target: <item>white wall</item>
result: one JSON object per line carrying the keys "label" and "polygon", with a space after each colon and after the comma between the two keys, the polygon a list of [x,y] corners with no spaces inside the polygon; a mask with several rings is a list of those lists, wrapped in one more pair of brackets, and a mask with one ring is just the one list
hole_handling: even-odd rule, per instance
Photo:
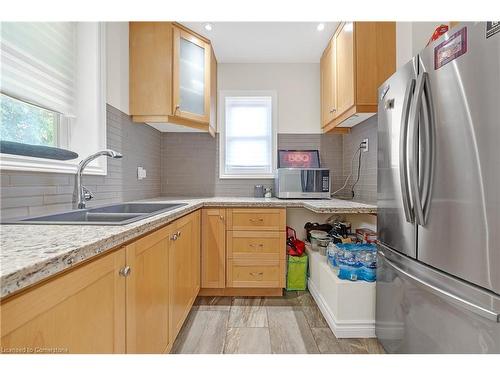
{"label": "white wall", "polygon": [[222,63],[218,65],[218,90],[276,90],[278,94],[278,133],[321,133],[320,122],[320,76],[319,63],[285,64],[287,63],[271,64],[260,63],[256,64]]}
{"label": "white wall", "polygon": [[125,113],[129,114],[129,33],[128,22],[106,22],[106,43],[107,53],[106,51],[107,63],[106,79],[107,89],[107,103],[120,110]]}
{"label": "white wall", "polygon": [[403,65],[423,49],[424,49],[437,26],[444,24],[449,24],[446,22],[396,22],[396,42],[397,48],[396,52],[397,58],[397,66],[398,68]]}

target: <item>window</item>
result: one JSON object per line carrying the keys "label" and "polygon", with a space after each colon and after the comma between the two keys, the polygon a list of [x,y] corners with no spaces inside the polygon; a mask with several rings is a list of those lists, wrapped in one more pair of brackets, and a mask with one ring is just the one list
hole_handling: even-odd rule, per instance
{"label": "window", "polygon": [[56,112],[52,111],[14,99],[1,93],[0,100],[0,139],[15,142],[57,147],[59,144],[58,138],[59,116]]}
{"label": "window", "polygon": [[276,160],[276,92],[222,92],[220,103],[221,124],[220,129],[220,178],[273,178]]}
{"label": "window", "polygon": [[[1,22],[0,27],[0,138],[5,140],[29,144],[66,148],[78,153],[82,158],[106,146],[104,74],[104,33],[100,23],[84,22]],[[2,169],[40,171],[70,173],[75,171],[79,160],[67,161],[58,161],[14,155],[1,154]],[[90,165],[89,172],[95,174],[106,174],[106,164],[100,160]]]}

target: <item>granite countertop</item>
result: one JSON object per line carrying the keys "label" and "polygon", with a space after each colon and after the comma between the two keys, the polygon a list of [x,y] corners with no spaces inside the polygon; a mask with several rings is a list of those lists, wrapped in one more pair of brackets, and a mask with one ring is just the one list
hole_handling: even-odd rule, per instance
{"label": "granite countertop", "polygon": [[184,206],[129,224],[120,226],[74,225],[0,225],[0,299],[76,265],[81,262],[120,245],[153,230],[202,207],[265,207],[304,208],[317,213],[376,213],[377,208],[373,205],[351,201],[335,199],[327,200],[283,200],[275,198],[239,198],[225,197],[203,198],[176,198],[161,197],[140,201],[149,202],[188,203]]}

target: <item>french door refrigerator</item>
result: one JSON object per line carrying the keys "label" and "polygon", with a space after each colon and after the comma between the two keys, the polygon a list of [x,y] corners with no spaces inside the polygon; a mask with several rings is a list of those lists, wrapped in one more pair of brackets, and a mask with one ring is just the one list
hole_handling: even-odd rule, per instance
{"label": "french door refrigerator", "polygon": [[378,125],[378,253],[376,312],[376,335],[389,353],[500,353],[500,31],[500,23],[496,22],[461,23],[432,43],[400,69],[379,88]]}

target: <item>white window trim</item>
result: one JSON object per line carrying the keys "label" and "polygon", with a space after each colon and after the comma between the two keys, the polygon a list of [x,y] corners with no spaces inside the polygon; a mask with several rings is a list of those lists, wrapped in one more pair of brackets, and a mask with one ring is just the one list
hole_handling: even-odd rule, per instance
{"label": "white window trim", "polygon": [[[220,90],[218,97],[218,124],[217,128],[219,131],[219,179],[274,179],[277,166],[277,141],[278,119],[278,98],[277,91],[273,90]],[[225,100],[226,96],[270,96],[272,100],[272,173],[262,173],[237,175],[233,174],[225,174],[225,106]]]}
{"label": "white window trim", "polygon": [[[67,174],[76,172],[80,161],[89,155],[79,155],[79,159],[64,161],[47,159],[0,153],[0,170],[58,173],[62,173]],[[98,133],[98,144],[99,149],[105,149],[107,144],[106,121],[106,42],[105,25],[101,22],[98,27],[99,49],[98,53],[99,65],[99,92],[97,96],[98,116],[99,120],[97,125],[99,126]],[[84,174],[93,175],[107,175],[107,160],[104,158],[98,158],[85,169]],[[68,125],[68,131],[71,137],[71,125]],[[65,119],[61,120],[71,122],[71,119]]]}

